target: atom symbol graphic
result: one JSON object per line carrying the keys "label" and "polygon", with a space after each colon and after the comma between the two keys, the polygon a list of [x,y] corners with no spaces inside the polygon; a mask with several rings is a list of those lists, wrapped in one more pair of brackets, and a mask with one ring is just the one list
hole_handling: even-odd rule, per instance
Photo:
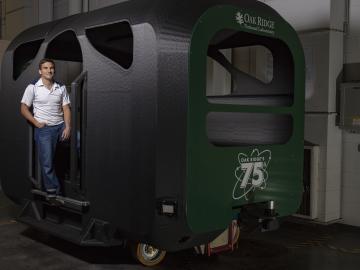
{"label": "atom symbol graphic", "polygon": [[237,180],[234,186],[233,191],[233,199],[238,200],[242,198],[248,199],[248,194],[257,188],[261,190],[265,189],[267,185],[268,175],[267,169],[269,165],[271,158],[271,150],[265,150],[260,153],[258,149],[254,149],[250,155],[242,153],[238,153],[238,158],[239,166],[237,166],[234,173]]}

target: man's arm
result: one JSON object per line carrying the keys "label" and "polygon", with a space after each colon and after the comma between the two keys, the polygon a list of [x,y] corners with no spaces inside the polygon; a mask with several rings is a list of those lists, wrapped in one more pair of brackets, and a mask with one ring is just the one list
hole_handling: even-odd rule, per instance
{"label": "man's arm", "polygon": [[62,134],[61,139],[62,140],[66,140],[70,138],[71,128],[71,112],[70,107],[69,105],[65,105],[61,108],[63,108],[64,116],[65,128]]}
{"label": "man's arm", "polygon": [[38,122],[33,116],[29,109],[30,108],[26,105],[27,104],[21,103],[21,113],[25,119],[32,123],[35,127],[41,128],[45,126],[45,124],[43,123]]}

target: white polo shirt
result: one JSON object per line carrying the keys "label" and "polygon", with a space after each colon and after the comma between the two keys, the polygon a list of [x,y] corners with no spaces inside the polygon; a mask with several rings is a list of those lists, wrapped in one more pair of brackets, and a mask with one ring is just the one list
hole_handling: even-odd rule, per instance
{"label": "white polo shirt", "polygon": [[43,123],[49,126],[52,126],[60,124],[64,122],[64,118],[62,106],[70,104],[70,99],[65,86],[59,84],[55,82],[50,90],[44,85],[41,78],[34,84],[29,84],[25,90],[23,97],[21,102],[29,107],[33,106],[33,111],[34,117],[38,122]]}

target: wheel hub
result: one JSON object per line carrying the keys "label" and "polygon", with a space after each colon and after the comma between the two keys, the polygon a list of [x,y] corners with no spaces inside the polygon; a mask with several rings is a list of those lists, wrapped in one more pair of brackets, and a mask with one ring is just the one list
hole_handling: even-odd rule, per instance
{"label": "wheel hub", "polygon": [[159,253],[159,250],[155,248],[150,245],[144,244],[146,245],[143,245],[142,251],[145,259],[149,260],[153,260]]}

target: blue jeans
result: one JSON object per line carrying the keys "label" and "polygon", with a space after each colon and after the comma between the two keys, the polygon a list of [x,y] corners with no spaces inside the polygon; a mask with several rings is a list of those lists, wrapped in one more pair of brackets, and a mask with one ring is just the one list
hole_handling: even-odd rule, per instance
{"label": "blue jeans", "polygon": [[65,126],[64,123],[54,126],[45,126],[42,128],[35,128],[35,132],[34,136],[37,147],[42,175],[43,185],[47,193],[52,194],[60,194],[60,184],[57,176],[55,170],[54,161],[57,143],[59,142],[63,131]]}

